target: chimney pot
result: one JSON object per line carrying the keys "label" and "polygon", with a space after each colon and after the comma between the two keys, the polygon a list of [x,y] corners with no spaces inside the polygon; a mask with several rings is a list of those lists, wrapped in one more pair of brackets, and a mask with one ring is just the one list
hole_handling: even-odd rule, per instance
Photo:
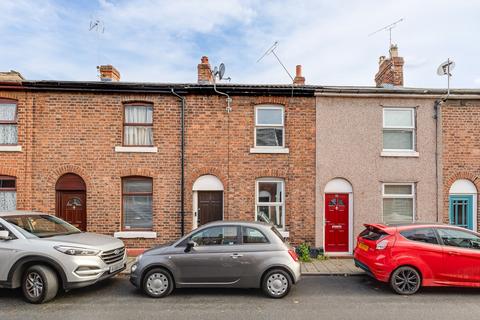
{"label": "chimney pot", "polygon": [[120,74],[118,70],[114,67],[111,65],[100,65],[102,66],[97,66],[97,70],[99,71],[100,79],[101,81],[108,82],[116,82],[120,81]]}
{"label": "chimney pot", "polygon": [[305,77],[302,76],[302,67],[301,65],[297,65],[296,68],[296,75],[293,82],[296,85],[305,85]]}

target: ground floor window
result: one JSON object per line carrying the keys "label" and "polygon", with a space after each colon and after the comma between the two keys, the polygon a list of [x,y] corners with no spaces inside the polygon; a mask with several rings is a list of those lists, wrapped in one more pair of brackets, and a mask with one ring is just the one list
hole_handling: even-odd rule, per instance
{"label": "ground floor window", "polygon": [[385,183],[382,188],[383,198],[383,221],[388,224],[401,223],[410,223],[414,221],[414,211],[415,185],[412,183],[405,184],[391,183]]}
{"label": "ground floor window", "polygon": [[15,177],[7,176],[0,176],[0,211],[10,211],[16,209],[16,181]]}
{"label": "ground floor window", "polygon": [[127,177],[122,179],[123,214],[123,229],[128,230],[151,230],[153,225],[152,220],[152,215],[153,209],[152,205],[153,191],[151,178],[143,177]]}
{"label": "ground floor window", "polygon": [[256,220],[261,221],[270,222],[280,229],[284,229],[285,225],[285,210],[284,187],[284,182],[282,179],[266,178],[256,180]]}

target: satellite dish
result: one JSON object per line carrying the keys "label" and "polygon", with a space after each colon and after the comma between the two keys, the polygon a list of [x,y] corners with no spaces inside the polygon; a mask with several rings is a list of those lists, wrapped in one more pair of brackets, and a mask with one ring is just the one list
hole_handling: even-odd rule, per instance
{"label": "satellite dish", "polygon": [[215,77],[218,73],[218,68],[215,66],[212,73],[213,73],[213,74]]}
{"label": "satellite dish", "polygon": [[222,63],[219,66],[218,74],[219,76],[220,81],[223,77],[225,72],[225,65],[226,64]]}
{"label": "satellite dish", "polygon": [[437,70],[437,74],[440,76],[446,75],[451,76],[450,72],[454,69],[455,65],[454,61],[452,61],[448,59],[448,60],[444,62],[439,66]]}

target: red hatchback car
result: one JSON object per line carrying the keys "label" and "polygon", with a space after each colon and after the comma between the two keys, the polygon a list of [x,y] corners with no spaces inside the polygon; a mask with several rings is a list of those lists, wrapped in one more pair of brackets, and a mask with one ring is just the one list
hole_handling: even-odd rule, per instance
{"label": "red hatchback car", "polygon": [[365,224],[366,229],[357,237],[357,246],[354,253],[355,264],[377,280],[388,283],[396,293],[404,295],[413,294],[419,290],[421,286],[451,286],[480,287],[480,235],[467,229],[448,225],[427,224],[392,225],[374,224]]}

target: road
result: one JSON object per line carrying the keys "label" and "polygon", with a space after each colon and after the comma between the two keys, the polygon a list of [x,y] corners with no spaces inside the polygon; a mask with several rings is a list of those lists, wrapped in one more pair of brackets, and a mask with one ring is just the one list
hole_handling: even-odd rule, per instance
{"label": "road", "polygon": [[126,278],[119,277],[91,287],[60,294],[54,301],[43,305],[31,305],[22,301],[20,291],[0,290],[0,320],[15,319],[28,320],[32,319],[93,320],[124,319],[232,319],[236,320],[245,319],[386,319],[470,319],[480,314],[480,289],[435,288],[423,289],[418,295],[406,297],[393,294],[388,287],[378,283],[366,276],[345,277],[333,276],[305,276],[287,297],[281,300],[266,299],[259,290],[185,289],[174,291],[173,295],[159,300],[147,298],[130,285]]}

